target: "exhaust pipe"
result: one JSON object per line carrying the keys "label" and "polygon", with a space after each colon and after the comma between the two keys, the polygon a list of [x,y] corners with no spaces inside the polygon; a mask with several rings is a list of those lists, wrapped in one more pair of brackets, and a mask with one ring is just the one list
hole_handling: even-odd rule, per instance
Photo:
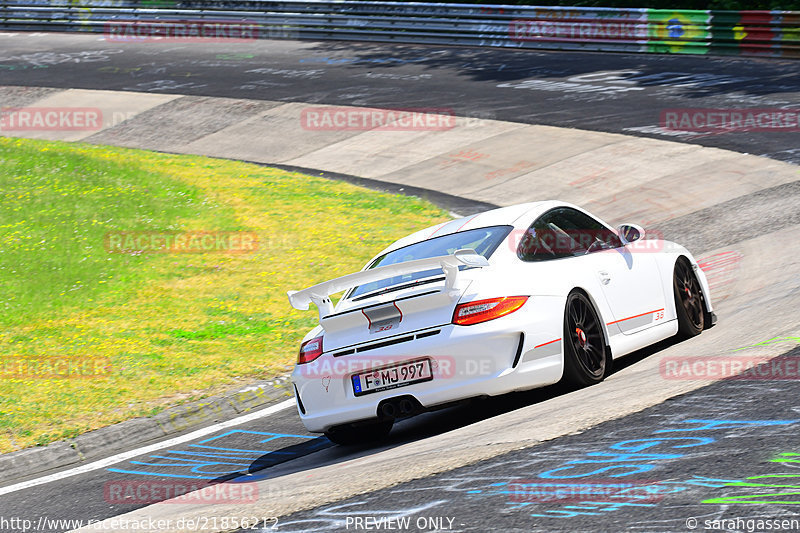
{"label": "exhaust pipe", "polygon": [[394,419],[397,414],[397,410],[393,402],[388,401],[383,403],[380,409],[381,415],[386,418],[390,419]]}
{"label": "exhaust pipe", "polygon": [[399,412],[401,416],[406,416],[412,414],[416,410],[416,406],[414,404],[410,399],[406,398],[402,398],[398,403]]}
{"label": "exhaust pipe", "polygon": [[425,410],[413,396],[405,396],[390,398],[383,400],[379,405],[377,410],[379,418],[392,420],[415,415]]}

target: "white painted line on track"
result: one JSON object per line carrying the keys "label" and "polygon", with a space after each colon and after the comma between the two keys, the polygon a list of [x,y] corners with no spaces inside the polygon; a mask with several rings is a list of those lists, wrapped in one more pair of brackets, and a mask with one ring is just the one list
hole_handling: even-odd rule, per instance
{"label": "white painted line on track", "polygon": [[295,399],[288,399],[279,403],[260,410],[177,437],[125,452],[100,460],[60,472],[8,486],[0,488],[0,496],[66,478],[104,468],[123,461],[167,447],[172,446],[196,439],[223,429],[249,422],[262,417],[266,417],[295,405]]}

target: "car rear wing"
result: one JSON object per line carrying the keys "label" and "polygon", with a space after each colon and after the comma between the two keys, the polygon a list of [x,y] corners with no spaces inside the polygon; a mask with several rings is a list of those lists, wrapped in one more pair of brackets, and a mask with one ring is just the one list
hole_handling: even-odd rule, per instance
{"label": "car rear wing", "polygon": [[318,284],[300,291],[288,291],[288,298],[293,307],[300,310],[309,310],[309,304],[313,302],[318,308],[320,319],[333,313],[333,305],[329,296],[353,287],[398,276],[405,275],[441,267],[446,276],[444,290],[453,289],[461,265],[480,268],[489,266],[488,260],[471,249],[462,249],[456,251],[451,255],[420,259],[378,267],[347,275]]}

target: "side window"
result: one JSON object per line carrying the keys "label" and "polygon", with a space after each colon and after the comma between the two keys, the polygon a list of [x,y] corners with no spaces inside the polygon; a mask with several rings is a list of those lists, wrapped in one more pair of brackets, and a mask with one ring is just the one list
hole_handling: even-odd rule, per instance
{"label": "side window", "polygon": [[622,246],[621,242],[615,233],[607,228],[603,224],[582,212],[569,208],[557,208],[544,214],[535,221],[522,237],[518,250],[518,256],[525,261],[539,261],[574,256]]}
{"label": "side window", "polygon": [[561,228],[569,234],[578,245],[576,252],[581,253],[588,253],[601,250],[621,247],[622,244],[617,235],[595,219],[579,211],[569,208],[558,209]]}
{"label": "side window", "polygon": [[542,215],[529,227],[521,238],[517,253],[519,258],[525,261],[541,261],[572,256],[574,246],[569,236],[559,229],[558,210],[552,210]]}

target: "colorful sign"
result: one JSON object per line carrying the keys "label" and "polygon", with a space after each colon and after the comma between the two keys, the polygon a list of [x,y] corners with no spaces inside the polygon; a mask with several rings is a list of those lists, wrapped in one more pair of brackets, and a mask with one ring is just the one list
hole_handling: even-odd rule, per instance
{"label": "colorful sign", "polygon": [[709,25],[710,15],[707,11],[669,10],[649,10],[649,37],[648,52],[658,53],[707,54],[711,37],[711,33]]}

